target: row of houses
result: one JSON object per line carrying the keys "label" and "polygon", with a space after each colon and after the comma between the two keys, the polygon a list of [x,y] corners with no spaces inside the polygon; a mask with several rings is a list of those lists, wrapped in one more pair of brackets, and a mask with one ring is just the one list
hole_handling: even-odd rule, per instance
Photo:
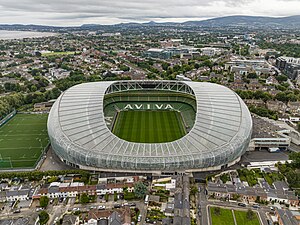
{"label": "row of houses", "polygon": [[1,185],[0,194],[0,202],[7,202],[20,201],[31,200],[36,189],[23,185],[10,187],[5,183]]}
{"label": "row of houses", "polygon": [[258,200],[262,201],[275,202],[284,204],[288,204],[294,207],[299,206],[299,200],[294,191],[290,191],[286,183],[282,181],[278,181],[273,183],[273,187],[270,187],[264,180],[262,183],[262,187],[252,187],[246,186],[242,183],[230,184],[222,184],[211,182],[208,183],[207,188],[207,192],[209,196],[218,199],[236,200],[239,199],[247,203],[253,203]]}
{"label": "row of houses", "polygon": [[276,209],[275,216],[274,220],[272,217],[272,219],[274,224],[277,223],[280,225],[299,225],[300,217],[300,213],[296,211],[292,211],[280,209]]}
{"label": "row of houses", "polygon": [[291,114],[295,115],[299,115],[300,113],[300,102],[291,102],[285,103],[281,101],[278,101],[270,100],[266,102],[262,101],[264,100],[256,99],[246,99],[244,100],[247,105],[252,105],[258,107],[266,107],[270,110],[279,112],[280,113],[284,113],[288,112]]}
{"label": "row of houses", "polygon": [[70,214],[65,215],[62,219],[62,225],[77,225],[81,224],[88,225],[130,225],[131,223],[131,212],[129,207],[125,207],[120,209],[114,210],[100,210],[94,209],[90,210],[87,214],[83,214],[82,222],[80,219],[78,215]]}
{"label": "row of houses", "polygon": [[131,211],[129,207],[123,207],[123,208],[116,210],[100,210],[102,211],[96,210],[90,210],[85,218],[83,218],[84,222],[84,225],[131,225]]}
{"label": "row of houses", "polygon": [[31,187],[27,185],[18,185],[10,187],[7,183],[0,184],[0,202],[8,202],[29,200],[34,199],[38,199],[42,196],[47,196],[50,198],[71,197],[75,197],[79,194],[86,193],[90,195],[101,195],[119,193],[123,193],[125,187],[129,193],[134,191],[134,185],[138,182],[143,180],[145,178],[136,176],[134,177],[108,178],[100,178],[97,185],[85,185],[84,183],[80,182],[73,181],[75,177],[64,177],[61,182],[54,182],[45,185],[40,188]]}
{"label": "row of houses", "polygon": [[50,198],[58,198],[75,197],[80,194],[85,193],[89,195],[101,195],[118,193],[122,193],[124,192],[124,188],[126,188],[128,192],[133,192],[134,190],[134,184],[136,183],[114,183],[108,184],[102,183],[104,184],[90,185],[85,185],[82,183],[77,182],[71,183],[64,183],[54,182],[49,185],[43,187],[38,190],[38,191],[33,197],[38,199],[42,196],[46,196]]}

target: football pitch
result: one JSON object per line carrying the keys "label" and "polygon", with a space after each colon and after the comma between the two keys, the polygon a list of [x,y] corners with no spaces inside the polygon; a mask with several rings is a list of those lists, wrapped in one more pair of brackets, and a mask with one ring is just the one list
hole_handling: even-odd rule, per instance
{"label": "football pitch", "polygon": [[0,127],[0,169],[21,168],[33,168],[43,152],[44,148],[48,145],[49,141],[47,131],[47,114],[17,114],[7,123]]}
{"label": "football pitch", "polygon": [[157,143],[168,142],[173,141],[180,138],[186,134],[182,119],[179,113],[175,111],[120,111],[117,116],[113,129],[113,133],[119,137],[123,139],[131,142],[148,143]]}

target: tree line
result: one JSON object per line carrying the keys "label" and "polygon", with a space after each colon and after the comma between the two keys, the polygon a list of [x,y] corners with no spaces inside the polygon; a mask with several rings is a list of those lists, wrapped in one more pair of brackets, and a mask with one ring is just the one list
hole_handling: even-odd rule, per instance
{"label": "tree line", "polygon": [[41,92],[36,92],[27,94],[19,93],[14,93],[4,96],[0,98],[0,119],[4,118],[5,116],[15,109],[19,109],[21,107],[25,105],[38,103],[40,102],[49,101],[49,100],[58,98],[61,93],[61,92],[58,88],[54,88],[51,90],[49,90],[43,93]]}
{"label": "tree line", "polygon": [[276,100],[281,101],[286,103],[291,102],[300,101],[300,91],[296,89],[294,90],[288,90],[279,92],[274,96],[267,92],[266,92],[259,90],[255,91],[245,90],[236,90],[236,93],[243,99],[251,99],[262,100],[265,102],[266,102],[270,100]]}

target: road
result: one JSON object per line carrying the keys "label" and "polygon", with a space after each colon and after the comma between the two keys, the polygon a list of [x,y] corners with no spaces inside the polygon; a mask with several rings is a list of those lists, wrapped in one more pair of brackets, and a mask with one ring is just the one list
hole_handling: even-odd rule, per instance
{"label": "road", "polygon": [[208,215],[207,206],[210,203],[207,200],[205,193],[205,185],[199,185],[198,190],[201,190],[198,193],[198,200],[197,213],[197,217],[198,225],[209,225],[209,217],[206,215]]}
{"label": "road", "polygon": [[30,222],[33,219],[37,218],[38,214],[38,213],[29,208],[27,208],[21,209],[21,212],[19,213],[13,213],[13,210],[8,206],[6,206],[4,210],[0,212],[0,220],[5,220],[23,218],[28,218]]}
{"label": "road", "polygon": [[60,216],[67,212],[70,206],[71,205],[67,205],[61,204],[63,205],[59,205],[53,206],[53,207],[51,211],[49,210],[47,210],[49,215],[49,219],[48,224],[54,224],[54,220],[57,218],[58,218],[62,217]]}

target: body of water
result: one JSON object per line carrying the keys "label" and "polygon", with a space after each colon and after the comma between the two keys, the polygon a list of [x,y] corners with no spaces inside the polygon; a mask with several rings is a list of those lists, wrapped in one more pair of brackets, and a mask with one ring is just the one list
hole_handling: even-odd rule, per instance
{"label": "body of water", "polygon": [[44,32],[40,32],[22,31],[14,31],[0,30],[0,39],[4,40],[15,39],[31,38],[44,37],[59,35],[56,33]]}

